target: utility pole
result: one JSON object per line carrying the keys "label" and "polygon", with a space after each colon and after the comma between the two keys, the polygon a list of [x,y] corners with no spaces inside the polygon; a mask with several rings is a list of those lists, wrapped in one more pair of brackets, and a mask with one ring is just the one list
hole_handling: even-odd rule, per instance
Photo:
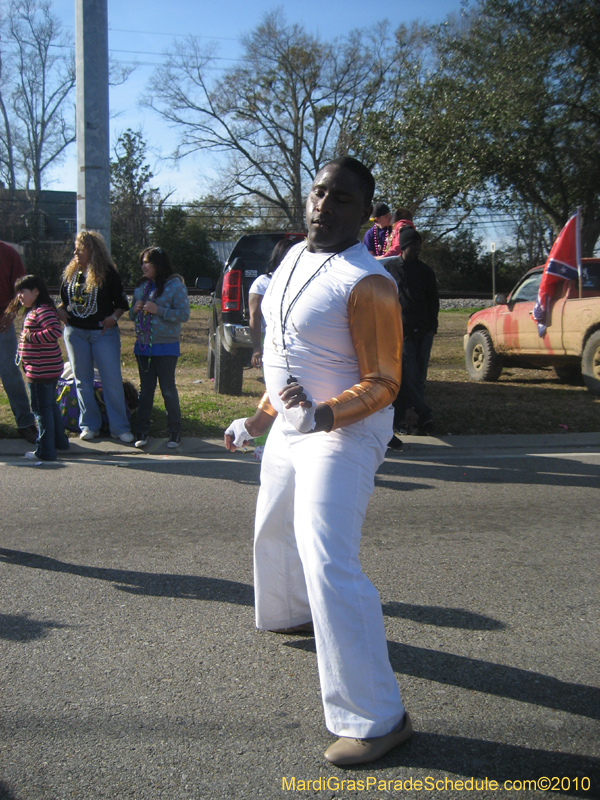
{"label": "utility pole", "polygon": [[76,42],[76,111],[77,165],[77,230],[95,229],[102,234],[110,252],[110,166],[109,143],[109,84],[107,0],[75,0]]}
{"label": "utility pole", "polygon": [[494,302],[495,304],[496,288],[496,284],[495,261],[495,243],[490,243],[490,248],[492,259],[492,290]]}

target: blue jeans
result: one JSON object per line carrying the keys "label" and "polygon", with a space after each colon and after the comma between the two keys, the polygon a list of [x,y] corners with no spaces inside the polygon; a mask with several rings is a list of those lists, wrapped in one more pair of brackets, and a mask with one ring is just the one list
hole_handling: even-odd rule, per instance
{"label": "blue jeans", "polygon": [[428,332],[422,334],[414,333],[404,339],[402,357],[402,379],[399,394],[393,404],[395,409],[394,420],[394,427],[398,428],[405,418],[407,409],[413,408],[419,418],[417,424],[421,425],[432,420],[432,410],[426,403],[424,397],[424,389],[434,334]]}
{"label": "blue jeans", "polygon": [[105,331],[80,329],[67,325],[64,329],[64,340],[74,376],[80,412],[79,423],[81,430],[100,431],[102,424],[101,413],[95,398],[93,381],[95,364],[99,371],[111,435],[116,436],[130,431],[122,382],[120,355],[121,350],[119,330],[116,326]]}
{"label": "blue jeans", "polygon": [[14,326],[12,323],[5,333],[0,333],[0,377],[18,427],[23,428],[35,425],[35,419],[31,409],[24,381],[20,370],[15,363],[15,358],[17,350],[17,340]]}
{"label": "blue jeans", "polygon": [[169,430],[170,434],[181,433],[181,419],[179,398],[175,382],[175,372],[178,356],[170,356],[166,355],[149,357],[137,355],[140,380],[139,402],[137,412],[136,430],[139,436],[145,436],[149,433],[150,419],[157,380],[165,403]]}
{"label": "blue jeans", "polygon": [[40,460],[53,461],[57,459],[56,450],[69,450],[69,442],[64,427],[59,405],[56,401],[56,381],[40,383],[28,383],[28,387],[31,404],[36,419],[38,431],[35,454]]}

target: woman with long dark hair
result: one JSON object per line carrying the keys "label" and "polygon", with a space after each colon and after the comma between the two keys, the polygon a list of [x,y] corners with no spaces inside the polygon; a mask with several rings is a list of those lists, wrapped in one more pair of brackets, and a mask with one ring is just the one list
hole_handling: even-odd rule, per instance
{"label": "woman with long dark hair", "polygon": [[133,442],[124,394],[120,358],[121,347],[118,320],[129,307],[122,283],[106,247],[103,237],[96,230],[80,231],[76,239],[74,257],[65,268],[60,292],[62,301],[58,308],[59,319],[65,323],[64,340],[74,376],[80,411],[79,420],[80,438],[86,440],[98,437],[102,424],[102,416],[94,394],[94,364],[99,371],[111,435],[125,442]]}
{"label": "woman with long dark hair", "polygon": [[59,406],[56,402],[56,386],[63,369],[62,353],[58,341],[63,333],[55,306],[42,279],[34,275],[27,275],[18,279],[15,284],[16,297],[12,302],[16,308],[24,306],[25,316],[17,353],[17,360],[24,368],[32,410],[36,419],[38,434],[35,451],[26,452],[26,457],[32,460],[53,461],[57,459],[57,450],[69,450],[69,443],[64,428]]}
{"label": "woman with long dark hair", "polygon": [[181,418],[179,398],[175,380],[175,372],[180,350],[181,324],[189,319],[190,314],[188,294],[183,279],[175,272],[167,252],[162,248],[154,246],[145,249],[140,256],[140,263],[143,275],[135,289],[133,303],[129,316],[135,322],[136,338],[134,350],[137,359],[140,378],[140,390],[136,424],[135,446],[139,448],[146,446],[149,438],[150,419],[156,387],[158,381],[165,405],[170,436],[167,447],[177,449],[181,440]]}

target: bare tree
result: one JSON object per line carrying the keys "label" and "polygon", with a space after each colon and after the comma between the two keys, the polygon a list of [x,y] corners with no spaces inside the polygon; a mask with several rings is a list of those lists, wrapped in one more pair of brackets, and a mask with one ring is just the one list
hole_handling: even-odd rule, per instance
{"label": "bare tree", "polygon": [[8,39],[13,49],[11,57],[13,64],[11,103],[14,122],[19,134],[15,142],[20,167],[24,174],[26,187],[38,195],[42,188],[42,177],[48,167],[60,160],[66,149],[75,139],[74,114],[67,101],[75,83],[74,59],[69,41],[62,31],[60,23],[52,13],[49,0],[13,0],[9,8],[6,26]]}
{"label": "bare tree", "polygon": [[236,239],[253,225],[255,214],[255,208],[248,202],[235,203],[220,195],[208,194],[190,203],[187,207],[189,214],[207,231],[210,241],[224,241]]}
{"label": "bare tree", "polygon": [[176,45],[167,56],[166,65],[154,74],[145,103],[179,130],[180,139],[175,158],[182,158],[195,151],[206,150],[230,155],[228,164],[221,177],[221,190],[232,200],[249,195],[282,211],[291,226],[303,226],[303,195],[315,173],[329,158],[358,151],[363,118],[369,110],[377,106],[388,87],[385,80],[394,62],[384,25],[366,34],[357,32],[343,40],[326,44],[307,33],[302,26],[287,24],[280,10],[267,15],[261,25],[243,40],[244,53],[240,65],[213,81],[210,70],[215,48],[205,48],[193,36]]}
{"label": "bare tree", "polygon": [[[0,115],[1,119],[0,128],[0,178],[7,187],[10,193],[14,194],[16,187],[15,149],[13,139],[13,129],[10,113],[10,97],[7,100],[4,87],[10,87],[10,80],[9,71],[6,66],[2,51],[0,49]],[[10,96],[10,88],[8,92]]]}
{"label": "bare tree", "polygon": [[[3,19],[0,16],[0,178],[12,194],[18,188],[23,187],[35,194],[41,191],[44,173],[50,166],[60,162],[66,150],[75,140],[75,108],[69,101],[75,84],[75,70],[72,38],[63,31],[60,22],[52,12],[50,0],[12,0]],[[136,67],[110,63],[110,83],[115,86],[124,83]]]}

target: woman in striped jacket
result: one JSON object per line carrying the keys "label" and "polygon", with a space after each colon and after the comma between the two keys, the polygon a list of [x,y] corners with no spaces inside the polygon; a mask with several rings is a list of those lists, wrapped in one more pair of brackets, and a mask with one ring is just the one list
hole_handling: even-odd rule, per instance
{"label": "woman in striped jacket", "polygon": [[15,282],[16,301],[26,309],[16,360],[23,365],[32,409],[36,419],[38,434],[35,451],[27,452],[26,457],[32,460],[53,461],[57,459],[57,450],[69,450],[69,443],[64,428],[59,407],[56,401],[56,385],[63,368],[63,359],[58,340],[63,334],[55,306],[42,279],[33,275],[26,275]]}

